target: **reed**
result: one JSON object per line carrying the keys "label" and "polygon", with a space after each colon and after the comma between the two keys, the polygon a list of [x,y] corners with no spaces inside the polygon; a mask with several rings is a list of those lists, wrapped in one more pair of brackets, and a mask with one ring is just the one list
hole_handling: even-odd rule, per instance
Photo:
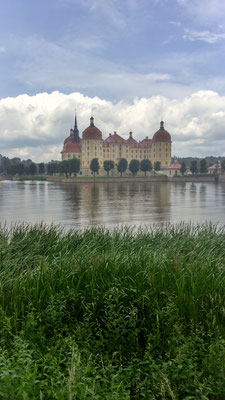
{"label": "reed", "polygon": [[1,331],[0,348],[0,399],[142,399],[225,399],[224,375],[225,347],[225,245],[225,230],[210,224],[201,226],[181,224],[164,228],[140,229],[136,231],[126,227],[112,231],[100,227],[64,232],[62,228],[54,226],[21,224],[7,230],[4,226],[0,230],[0,326]]}

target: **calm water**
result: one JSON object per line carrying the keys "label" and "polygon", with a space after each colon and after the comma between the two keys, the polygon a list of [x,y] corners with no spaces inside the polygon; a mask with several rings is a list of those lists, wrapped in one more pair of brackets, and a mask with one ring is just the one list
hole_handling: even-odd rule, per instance
{"label": "calm water", "polygon": [[88,183],[87,190],[84,184],[59,184],[48,182],[19,182],[3,181],[0,186],[0,222],[9,224],[22,221],[35,223],[43,221],[48,224],[54,223],[61,224],[67,228],[78,227],[84,227],[88,225],[104,225],[108,227],[114,227],[120,224],[135,225],[146,225],[185,222],[203,223],[207,221],[211,221],[220,225],[225,225],[225,185],[212,183],[151,183],[147,182],[113,183]]}

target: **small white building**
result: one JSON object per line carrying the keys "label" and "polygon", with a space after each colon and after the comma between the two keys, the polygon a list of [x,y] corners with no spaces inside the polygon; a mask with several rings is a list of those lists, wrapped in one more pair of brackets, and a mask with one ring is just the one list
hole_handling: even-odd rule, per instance
{"label": "small white building", "polygon": [[182,175],[180,171],[181,167],[181,164],[176,161],[167,167],[163,168],[163,173],[170,177],[181,175]]}

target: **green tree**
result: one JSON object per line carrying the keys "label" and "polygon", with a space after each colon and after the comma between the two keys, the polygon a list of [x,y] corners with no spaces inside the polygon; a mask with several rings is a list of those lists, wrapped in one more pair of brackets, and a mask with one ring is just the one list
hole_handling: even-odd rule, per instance
{"label": "green tree", "polygon": [[29,172],[31,175],[35,175],[37,172],[37,168],[36,164],[32,162],[29,167]]}
{"label": "green tree", "polygon": [[17,165],[10,162],[8,165],[6,170],[7,174],[11,175],[13,176],[17,174]]}
{"label": "green tree", "polygon": [[91,160],[90,167],[91,170],[94,174],[95,177],[95,173],[98,173],[100,167],[99,165],[98,158],[95,158]]}
{"label": "green tree", "polygon": [[197,166],[197,162],[198,161],[194,160],[192,162],[191,160],[190,170],[192,174],[196,174],[198,171]]}
{"label": "green tree", "polygon": [[142,172],[143,171],[145,174],[146,177],[146,172],[147,172],[152,170],[152,165],[151,161],[147,159],[143,159],[140,164],[140,168]]}
{"label": "green tree", "polygon": [[129,167],[130,172],[131,170],[133,177],[139,170],[140,166],[140,162],[136,159],[132,159],[130,162]]}
{"label": "green tree", "polygon": [[69,166],[69,171],[70,177],[72,173],[76,174],[79,173],[80,169],[80,159],[76,158],[71,158],[73,159],[68,160]]}
{"label": "green tree", "polygon": [[181,166],[180,171],[183,176],[186,171],[186,165],[184,161],[181,163]]}
{"label": "green tree", "polygon": [[200,173],[206,173],[208,172],[206,159],[201,159],[200,162]]}
{"label": "green tree", "polygon": [[158,161],[157,160],[154,164],[154,170],[156,171],[160,171],[161,167],[161,163]]}
{"label": "green tree", "polygon": [[38,173],[40,174],[44,174],[45,172],[45,166],[43,162],[42,162],[38,164]]}
{"label": "green tree", "polygon": [[[62,173],[66,175],[67,178],[69,173],[70,173],[69,169],[70,171],[69,164],[69,160],[63,160],[61,163],[60,169]],[[56,172],[55,170],[54,172]]]}
{"label": "green tree", "polygon": [[224,173],[225,171],[225,159],[223,159],[221,163],[222,172]]}
{"label": "green tree", "polygon": [[122,173],[126,171],[128,164],[127,160],[125,158],[121,158],[118,163],[117,167],[118,173],[119,171],[122,177]]}
{"label": "green tree", "polygon": [[111,171],[114,167],[114,162],[111,160],[105,160],[103,164],[104,170],[107,172],[107,176],[109,176],[110,169]]}
{"label": "green tree", "polygon": [[21,162],[22,163],[18,163],[17,166],[17,174],[21,176],[22,175],[24,174],[25,170],[24,164]]}

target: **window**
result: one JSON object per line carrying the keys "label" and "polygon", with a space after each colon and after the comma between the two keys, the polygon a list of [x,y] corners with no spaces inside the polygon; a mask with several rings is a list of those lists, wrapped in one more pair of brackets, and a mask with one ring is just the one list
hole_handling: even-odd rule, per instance
{"label": "window", "polygon": [[88,151],[89,150],[89,146],[87,146]]}
{"label": "window", "polygon": [[97,150],[97,147],[95,145],[95,150]]}
{"label": "window", "polygon": [[103,149],[103,152],[105,152],[105,149]]}
{"label": "window", "polygon": [[87,156],[89,157],[89,152],[87,152]]}
{"label": "window", "polygon": [[95,156],[97,156],[97,152],[95,152]]}

